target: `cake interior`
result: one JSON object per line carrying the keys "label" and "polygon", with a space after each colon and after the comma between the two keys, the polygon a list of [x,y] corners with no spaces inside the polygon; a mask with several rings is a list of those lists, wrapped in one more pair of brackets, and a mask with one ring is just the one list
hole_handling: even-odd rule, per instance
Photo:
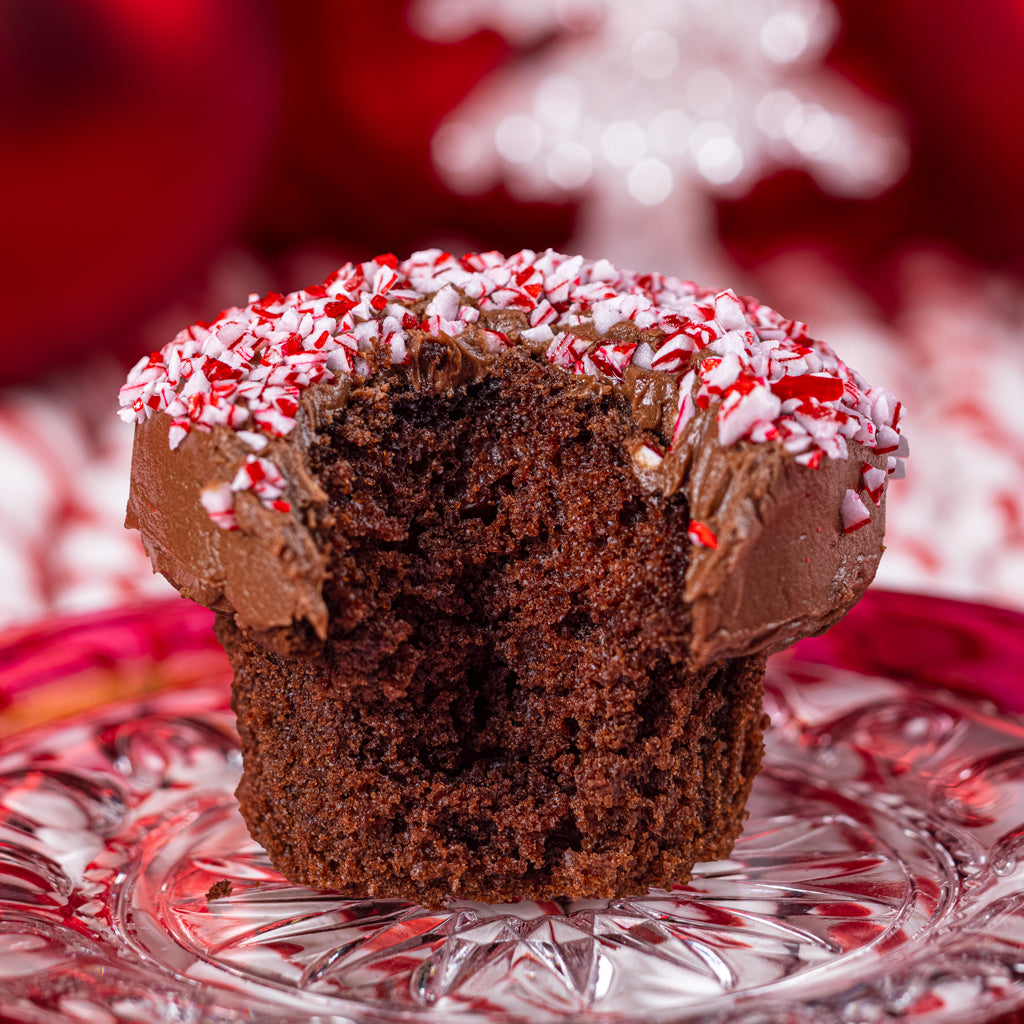
{"label": "cake interior", "polygon": [[354,895],[400,896],[436,906],[450,893],[480,899],[611,896],[688,878],[693,862],[728,855],[742,825],[743,807],[761,755],[763,657],[755,656],[695,670],[687,664],[689,621],[680,593],[690,551],[685,500],[643,494],[622,443],[638,433],[622,397],[511,351],[488,376],[446,394],[418,392],[406,377],[390,377],[360,391],[311,448],[310,463],[329,496],[315,527],[331,569],[325,592],[331,623],[326,644],[304,657],[285,658],[244,637],[224,615],[217,627],[236,668],[234,697],[246,766],[238,797],[251,830],[289,879]]}

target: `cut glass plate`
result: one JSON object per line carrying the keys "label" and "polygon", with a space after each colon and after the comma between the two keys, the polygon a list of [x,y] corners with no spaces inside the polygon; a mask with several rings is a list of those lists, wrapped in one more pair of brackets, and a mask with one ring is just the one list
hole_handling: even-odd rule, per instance
{"label": "cut glass plate", "polygon": [[[355,901],[289,884],[248,836],[232,796],[241,768],[228,700],[227,662],[210,638],[208,615],[181,603],[57,624],[11,638],[0,649],[0,690],[10,702],[0,724],[74,711],[0,740],[0,1004],[7,1019],[28,1022],[504,1021],[693,1021],[837,1024],[910,1018],[946,1024],[1012,1019],[1024,996],[1024,720],[982,698],[945,687],[1021,683],[1020,616],[930,599],[870,593],[862,611],[823,640],[771,660],[766,689],[771,722],[763,771],[754,785],[746,828],[730,860],[699,866],[690,884],[611,900],[521,902],[495,906],[453,900],[439,913],[394,900]],[[957,620],[964,640],[943,661],[950,678],[913,679],[913,659],[885,633],[903,614],[917,621],[922,663],[930,663],[927,621]],[[859,661],[848,646],[878,616],[876,644]]]}

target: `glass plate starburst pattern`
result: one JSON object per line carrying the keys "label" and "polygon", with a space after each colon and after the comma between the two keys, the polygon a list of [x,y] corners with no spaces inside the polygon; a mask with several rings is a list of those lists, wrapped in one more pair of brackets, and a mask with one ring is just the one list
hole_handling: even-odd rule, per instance
{"label": "glass plate starburst pattern", "polygon": [[[988,1020],[1024,1005],[1024,720],[973,697],[786,657],[770,662],[766,703],[772,719],[763,771],[755,783],[746,828],[730,860],[700,866],[690,884],[606,901],[482,904],[454,900],[440,913],[398,901],[355,901],[293,885],[277,873],[247,833],[231,795],[241,770],[222,657],[208,641],[186,631],[154,656],[147,672],[168,668],[174,684],[15,734],[0,744],[0,996],[4,1013],[16,1021],[264,1022],[695,1021],[819,1024],[896,1020],[959,1022]],[[100,667],[124,672],[105,643]]]}

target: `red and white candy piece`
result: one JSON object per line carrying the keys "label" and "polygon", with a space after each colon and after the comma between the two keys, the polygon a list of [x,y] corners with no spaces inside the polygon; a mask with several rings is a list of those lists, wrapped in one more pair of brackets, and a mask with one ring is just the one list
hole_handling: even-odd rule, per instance
{"label": "red and white candy piece", "polygon": [[565,331],[552,341],[546,353],[548,359],[553,363],[564,368],[571,368],[586,352],[590,344],[588,340],[569,331]]}
{"label": "red and white candy piece", "polygon": [[716,549],[718,546],[718,539],[714,532],[703,522],[696,520],[691,520],[688,527],[687,537],[693,545],[711,549]]}
{"label": "red and white candy piece", "polygon": [[851,489],[847,489],[843,498],[840,510],[844,533],[852,533],[866,525],[872,520],[868,509],[855,491]]}
{"label": "red and white candy piece", "polygon": [[238,526],[234,511],[234,491],[231,485],[225,482],[208,485],[201,490],[200,501],[213,523],[225,530],[237,530]]}
{"label": "red and white candy piece", "polygon": [[868,495],[877,507],[881,505],[881,501],[888,475],[887,471],[875,467],[868,463],[862,463],[861,472],[864,489]]}
{"label": "red and white candy piece", "polygon": [[731,445],[741,438],[750,436],[755,429],[766,424],[772,424],[779,413],[781,402],[765,385],[754,384],[745,393],[737,389],[731,390],[722,403],[717,414],[719,444]]}
{"label": "red and white candy piece", "polygon": [[234,504],[236,492],[250,491],[256,495],[264,506],[279,512],[290,512],[290,503],[281,498],[288,483],[285,478],[271,460],[249,454],[230,483],[220,482],[203,487],[200,497],[200,501],[213,522],[224,530],[238,530]]}
{"label": "red and white candy piece", "polygon": [[596,368],[606,375],[618,379],[622,379],[625,369],[629,364],[636,347],[636,343],[601,344],[588,355],[590,359]]}
{"label": "red and white candy piece", "polygon": [[649,444],[639,444],[634,447],[631,454],[634,463],[640,472],[657,470],[663,461],[664,456],[658,449]]}

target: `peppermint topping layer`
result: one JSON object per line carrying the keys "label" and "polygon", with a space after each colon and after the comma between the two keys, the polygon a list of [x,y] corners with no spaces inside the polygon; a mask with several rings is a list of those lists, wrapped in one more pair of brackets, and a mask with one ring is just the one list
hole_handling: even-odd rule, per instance
{"label": "peppermint topping layer", "polygon": [[[287,437],[295,427],[302,390],[348,375],[365,378],[410,361],[410,343],[425,336],[457,338],[486,356],[520,343],[566,372],[620,382],[629,366],[673,376],[678,382],[678,413],[669,449],[678,443],[691,419],[715,405],[719,444],[778,441],[804,466],[816,468],[823,458],[846,459],[848,439],[889,455],[889,474],[900,472],[906,448],[899,432],[900,405],[885,388],[872,388],[825,344],[809,337],[805,325],[730,290],[715,292],[672,277],[619,270],[607,261],[526,249],[508,258],[493,252],[455,257],[439,250],[425,250],[400,263],[390,253],[361,264],[347,264],[318,285],[287,295],[250,296],[247,307],[223,310],[215,321],[191,326],[132,368],[120,392],[121,418],[139,424],[159,410],[170,415],[169,445],[175,449],[191,430],[209,431],[217,424],[234,430],[253,452],[262,452],[271,437]],[[234,528],[234,492],[251,490],[266,507],[288,512],[285,478],[271,460],[251,455],[231,483],[207,488],[201,499],[212,519],[226,529]],[[527,325],[512,339],[480,315],[499,310],[520,311]],[[865,464],[862,487],[873,501],[879,502],[886,474]],[[645,469],[655,469],[666,453],[648,444],[641,449]],[[846,529],[854,529],[862,513],[848,500],[842,513]],[[608,333],[624,321],[633,325],[628,342]],[[715,535],[695,529],[697,543],[712,547]]]}

